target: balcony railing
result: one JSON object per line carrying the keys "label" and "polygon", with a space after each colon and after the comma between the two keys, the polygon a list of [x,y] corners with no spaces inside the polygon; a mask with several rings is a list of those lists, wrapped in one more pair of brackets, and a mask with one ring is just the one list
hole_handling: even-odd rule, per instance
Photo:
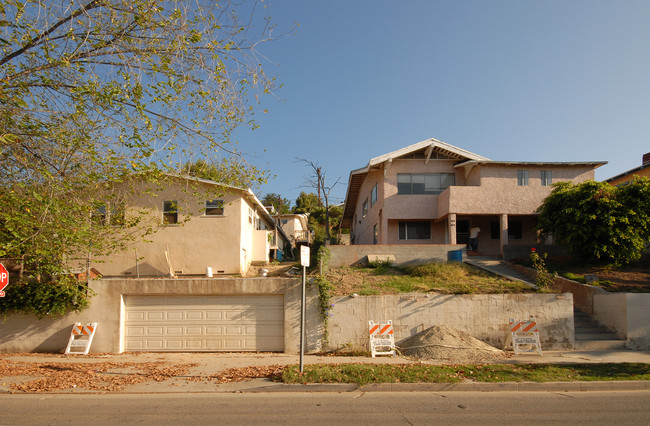
{"label": "balcony railing", "polygon": [[309,243],[311,240],[311,234],[309,230],[300,230],[294,232],[294,238],[297,243],[300,242],[305,242]]}

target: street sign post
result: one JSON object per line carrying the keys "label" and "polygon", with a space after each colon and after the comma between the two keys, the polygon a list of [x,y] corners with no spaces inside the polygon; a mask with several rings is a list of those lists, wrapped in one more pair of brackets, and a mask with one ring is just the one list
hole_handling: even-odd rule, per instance
{"label": "street sign post", "polygon": [[304,369],[304,360],[305,338],[306,292],[306,267],[309,267],[310,263],[310,250],[309,246],[302,245],[301,250],[302,280],[301,307],[300,353],[299,367],[301,374]]}
{"label": "street sign post", "polygon": [[4,266],[4,265],[0,264],[0,297],[4,297],[5,296],[4,289],[9,283],[9,274],[7,270]]}

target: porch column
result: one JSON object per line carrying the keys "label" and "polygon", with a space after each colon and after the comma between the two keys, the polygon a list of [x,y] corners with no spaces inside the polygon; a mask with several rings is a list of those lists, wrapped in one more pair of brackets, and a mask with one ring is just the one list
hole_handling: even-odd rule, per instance
{"label": "porch column", "polygon": [[508,244],[508,215],[503,213],[500,217],[500,255],[503,259],[504,255],[504,246]]}
{"label": "porch column", "polygon": [[456,233],[456,214],[452,213],[451,212],[448,216],[448,226],[449,244],[457,244]]}

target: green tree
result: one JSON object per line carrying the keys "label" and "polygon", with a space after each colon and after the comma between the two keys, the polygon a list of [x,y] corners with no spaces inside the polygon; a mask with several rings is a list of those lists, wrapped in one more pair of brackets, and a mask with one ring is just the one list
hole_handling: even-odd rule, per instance
{"label": "green tree", "polygon": [[264,206],[273,206],[278,214],[289,214],[291,211],[291,203],[289,199],[285,198],[278,194],[274,193],[267,193],[261,201]]}
{"label": "green tree", "polygon": [[538,227],[543,234],[551,234],[558,244],[565,247],[574,255],[589,262],[618,264],[626,264],[639,260],[645,250],[650,239],[650,180],[646,178],[639,178],[624,186],[615,187],[603,182],[588,181],[578,184],[563,182],[555,184],[552,192],[545,200],[538,210],[539,214]]}
{"label": "green tree", "polygon": [[188,175],[217,182],[223,183],[241,188],[258,188],[266,172],[255,169],[244,158],[236,157],[231,157],[215,161],[210,162],[200,159],[193,162],[186,162],[180,170],[180,175]]}
{"label": "green tree", "polygon": [[320,205],[317,195],[313,193],[307,193],[302,190],[295,202],[292,212],[295,214],[309,214],[315,211]]}
{"label": "green tree", "polygon": [[[0,257],[28,256],[37,276],[58,274],[65,269],[66,259],[83,254],[106,254],[120,245],[125,235],[114,230],[117,224],[127,227],[137,222],[121,217],[120,206],[129,195],[112,193],[113,184],[126,182],[133,174],[162,183],[164,172],[176,172],[187,158],[215,158],[221,182],[239,185],[242,174],[226,172],[241,165],[239,153],[230,142],[230,134],[238,125],[256,126],[252,115],[260,94],[272,92],[275,83],[264,72],[255,47],[269,38],[271,28],[267,19],[257,20],[256,3],[211,1],[165,0],[7,0],[0,5],[0,216]],[[250,166],[242,177],[263,180],[265,176]]]}

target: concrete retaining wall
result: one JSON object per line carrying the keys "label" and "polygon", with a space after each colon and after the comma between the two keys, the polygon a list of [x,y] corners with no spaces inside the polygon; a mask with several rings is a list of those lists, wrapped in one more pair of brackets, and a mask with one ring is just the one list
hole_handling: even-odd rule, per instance
{"label": "concrete retaining wall", "polygon": [[509,318],[523,320],[535,315],[538,322],[543,350],[574,349],[574,331],[573,300],[571,294],[534,294],[456,295],[426,294],[412,293],[403,295],[343,297],[333,298],[332,316],[329,321],[329,349],[348,347],[368,350],[368,320],[378,321],[393,320],[396,343],[435,325],[445,325],[465,331],[477,338],[499,348],[503,348],[508,334]]}
{"label": "concrete retaining wall", "polygon": [[621,338],[626,339],[626,348],[634,350],[650,350],[650,308],[650,294],[646,293],[611,293],[605,292],[605,294],[595,294],[593,300],[594,316],[599,322],[618,334]]}
{"label": "concrete retaining wall", "polygon": [[[572,293],[575,306],[592,317],[597,321],[614,332],[622,339],[626,340],[626,348],[634,350],[650,350],[650,295],[646,293],[612,293],[591,285],[581,283],[561,277],[556,277],[553,287],[557,291]],[[520,272],[534,279],[535,270],[520,265],[510,264]]]}
{"label": "concrete retaining wall", "polygon": [[[593,316],[594,312],[593,300],[595,295],[609,294],[608,292],[600,288],[593,286],[584,284],[561,277],[556,277],[553,285],[553,289],[562,293],[572,293],[575,306],[584,312]],[[513,263],[509,263],[509,265],[521,273],[529,277],[534,283],[536,275],[536,271],[533,269]]]}
{"label": "concrete retaining wall", "polygon": [[459,244],[454,245],[448,244],[429,244],[413,245],[415,244],[401,245],[396,244],[394,245],[334,245],[328,246],[331,256],[328,263],[330,267],[345,267],[354,266],[367,263],[367,255],[393,255],[395,258],[394,264],[400,266],[419,264],[434,262],[444,262],[448,261],[450,251],[462,250],[462,256],[465,257],[465,244]]}
{"label": "concrete retaining wall", "polygon": [[[245,295],[280,294],[284,295],[285,313],[284,327],[285,345],[285,352],[294,353],[299,351],[301,283],[300,279],[270,278],[255,278],[241,279],[220,278],[216,279],[108,279],[91,281],[90,286],[97,294],[92,298],[90,307],[78,314],[74,313],[62,317],[39,319],[33,316],[14,315],[0,321],[0,352],[63,352],[68,342],[72,326],[76,322],[98,322],[98,327],[91,349],[91,353],[119,353],[122,339],[123,307],[123,297],[130,295]],[[310,282],[307,288],[307,327],[309,331],[306,341],[307,351],[319,351],[322,338],[322,329],[318,305],[318,288]]]}

